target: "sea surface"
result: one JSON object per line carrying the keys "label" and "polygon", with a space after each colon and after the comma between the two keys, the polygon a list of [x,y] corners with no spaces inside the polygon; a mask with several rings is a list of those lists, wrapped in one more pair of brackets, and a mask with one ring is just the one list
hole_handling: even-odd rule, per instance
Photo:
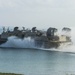
{"label": "sea surface", "polygon": [[[1,45],[0,46],[0,72],[9,73],[18,73],[26,75],[75,75],[75,34],[74,36],[75,32],[75,28],[72,28],[72,32],[71,35],[72,43],[73,43],[71,46],[67,46],[59,48],[60,49],[51,49],[37,48],[35,47],[34,40],[30,39],[32,38],[27,38],[23,39],[23,40],[18,38],[17,40],[17,38],[13,36],[14,37],[9,37],[7,42]],[[7,47],[9,48],[4,48],[6,47]],[[2,46],[3,48],[1,48]]]}
{"label": "sea surface", "polygon": [[74,51],[72,54],[72,52],[68,52],[54,51],[50,50],[36,49],[22,49],[14,48],[16,49],[8,48],[0,48],[0,72],[11,73],[18,73],[26,75],[75,75],[75,55]]}

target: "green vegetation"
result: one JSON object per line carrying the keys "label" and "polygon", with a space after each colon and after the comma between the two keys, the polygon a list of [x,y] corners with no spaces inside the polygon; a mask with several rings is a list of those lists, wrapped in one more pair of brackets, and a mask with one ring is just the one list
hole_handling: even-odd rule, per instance
{"label": "green vegetation", "polygon": [[22,75],[24,74],[20,74],[10,73],[0,73],[0,75]]}

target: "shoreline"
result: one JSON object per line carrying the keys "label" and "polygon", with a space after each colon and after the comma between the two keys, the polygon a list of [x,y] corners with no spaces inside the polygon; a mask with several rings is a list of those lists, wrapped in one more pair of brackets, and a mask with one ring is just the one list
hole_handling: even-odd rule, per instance
{"label": "shoreline", "polygon": [[4,73],[0,72],[0,75],[23,75],[23,74],[11,73]]}

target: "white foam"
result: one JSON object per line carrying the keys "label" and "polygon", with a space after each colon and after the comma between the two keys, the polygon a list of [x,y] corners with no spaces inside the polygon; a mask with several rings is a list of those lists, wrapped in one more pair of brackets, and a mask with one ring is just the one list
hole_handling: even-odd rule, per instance
{"label": "white foam", "polygon": [[10,37],[9,37],[7,42],[1,45],[0,47],[6,47],[19,48],[34,48],[35,47],[34,40],[29,37],[27,38],[21,39],[14,36]]}
{"label": "white foam", "polygon": [[62,48],[54,49],[56,51],[69,52],[74,52],[75,54],[75,27],[71,27],[72,31],[71,29],[71,36],[72,44],[71,45],[63,46]]}

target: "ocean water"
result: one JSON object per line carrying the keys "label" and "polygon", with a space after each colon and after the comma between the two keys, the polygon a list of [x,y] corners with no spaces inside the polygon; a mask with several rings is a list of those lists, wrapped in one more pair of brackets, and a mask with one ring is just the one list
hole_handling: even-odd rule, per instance
{"label": "ocean water", "polygon": [[[18,39],[17,38],[13,36],[14,37],[9,37],[8,40],[9,41],[4,44],[0,45],[0,47],[4,47],[2,48],[0,48],[0,72],[11,73],[18,73],[26,75],[75,75],[75,36],[74,34],[75,28],[72,28],[72,39],[71,37],[73,44],[68,46],[57,49],[47,49],[35,47],[34,42],[35,41],[30,38],[25,38],[24,40]],[[8,48],[5,48],[6,47]]]}
{"label": "ocean water", "polygon": [[0,72],[11,73],[20,73],[26,75],[67,75],[67,74],[69,75],[73,74],[74,75],[75,73],[75,54],[73,53],[63,52],[46,50],[34,49],[10,49],[12,48],[8,49],[1,48],[0,51]]}

